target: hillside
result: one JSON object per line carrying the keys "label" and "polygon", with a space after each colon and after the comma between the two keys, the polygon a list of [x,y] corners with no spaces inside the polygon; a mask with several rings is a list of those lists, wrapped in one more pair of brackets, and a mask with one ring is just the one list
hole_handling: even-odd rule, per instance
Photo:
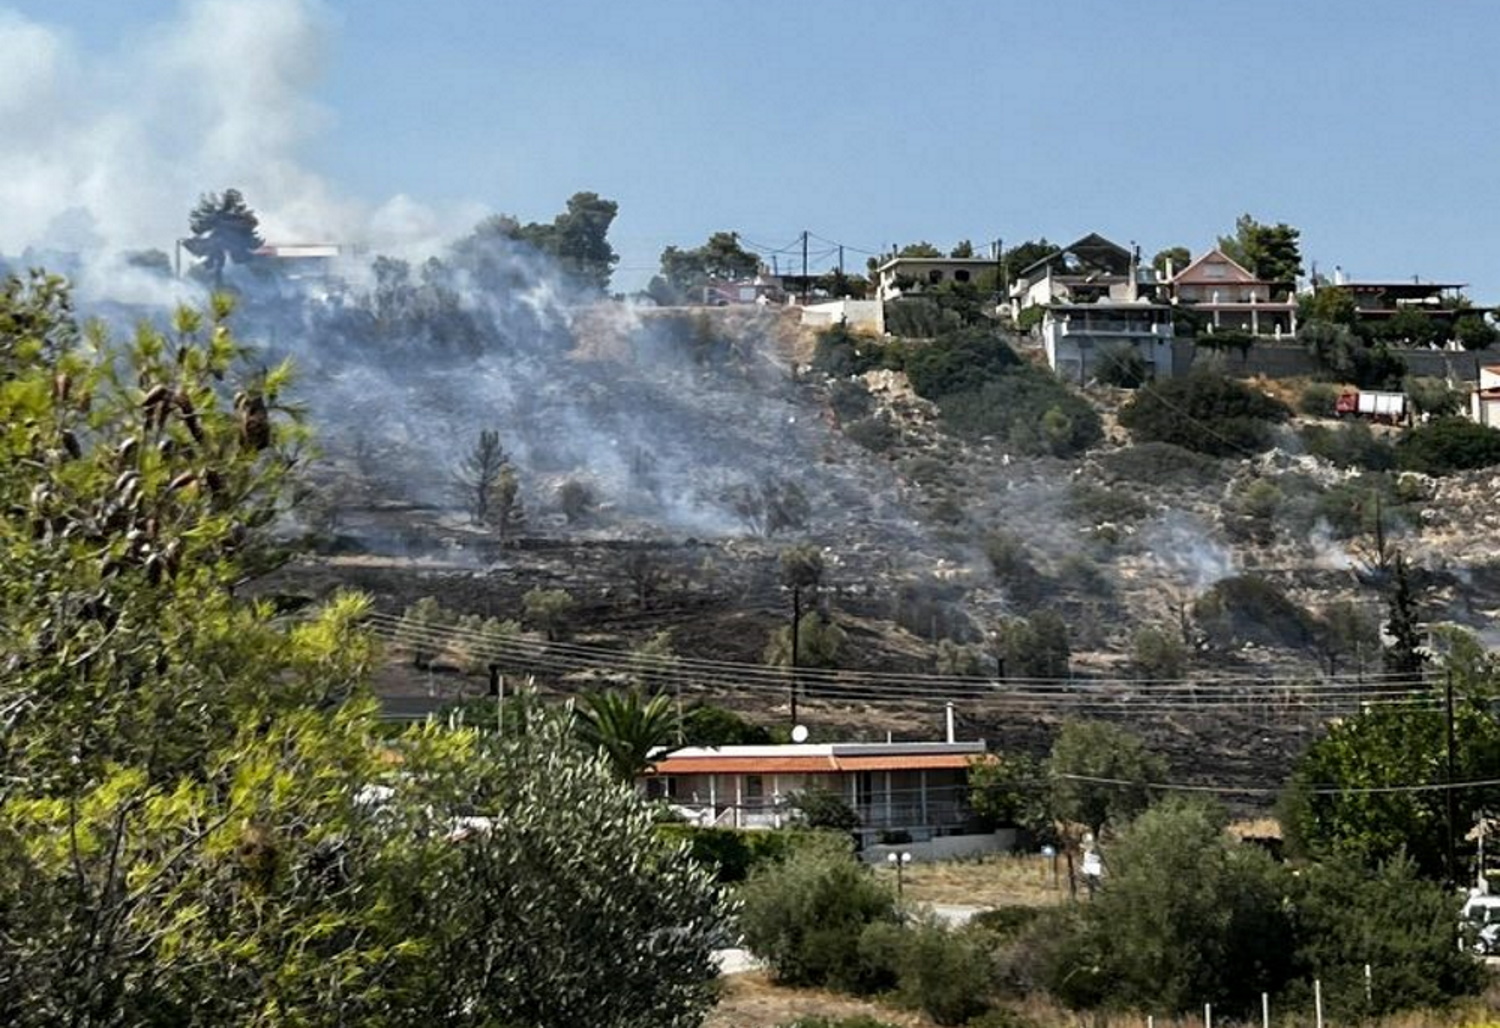
{"label": "hillside", "polygon": [[[450,659],[419,670],[402,647],[394,617],[425,595],[456,614],[520,620],[529,589],[565,589],[576,602],[563,646],[532,640],[506,656],[506,668],[564,693],[622,679],[628,650],[665,630],[683,666],[670,683],[776,724],[788,719],[785,678],[760,666],[771,633],[788,622],[791,600],[778,575],[778,554],[793,541],[817,545],[827,566],[815,605],[847,635],[834,672],[810,673],[801,718],[828,736],[931,736],[940,730],[942,702],[955,701],[963,733],[1038,751],[1064,716],[1125,717],[1171,756],[1175,775],[1188,780],[1271,786],[1324,717],[1378,695],[1380,594],[1371,584],[1373,515],[1419,570],[1425,617],[1488,632],[1500,600],[1493,473],[1369,478],[1305,451],[1305,417],[1277,427],[1274,449],[1213,459],[1160,443],[1134,445],[1116,418],[1131,391],[1099,387],[1082,395],[1102,419],[1104,439],[1076,457],[1035,456],[1002,437],[965,438],[946,431],[936,406],[914,394],[904,373],[880,368],[837,378],[812,370],[815,338],[787,316],[755,309],[637,312],[607,305],[575,313],[566,327],[459,360],[357,359],[349,345],[325,347],[310,363],[306,387],[324,449],[309,519],[321,548],[257,586],[290,602],[350,586],[373,595],[393,642],[378,687],[388,695],[433,696],[483,692],[483,676],[460,674]],[[526,520],[504,544],[471,522],[453,472],[482,428],[497,428],[518,473]],[[1067,626],[1072,684],[999,679],[1007,622],[1054,610]],[[1177,641],[1181,673],[1155,674],[1135,660],[1142,630]],[[1367,497],[1375,487],[1398,490],[1371,516]],[[588,500],[563,509],[566,484]],[[1041,359],[1024,341],[1011,341],[1026,361]]]}

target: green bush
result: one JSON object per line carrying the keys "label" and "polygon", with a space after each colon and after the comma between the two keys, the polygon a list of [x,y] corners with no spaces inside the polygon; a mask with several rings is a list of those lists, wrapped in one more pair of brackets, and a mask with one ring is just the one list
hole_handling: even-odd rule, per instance
{"label": "green bush", "polygon": [[664,823],[656,827],[658,835],[669,842],[686,844],[695,860],[715,870],[717,880],[722,883],[742,882],[758,868],[779,863],[800,848],[830,846],[825,833],[791,829],[771,831],[708,827],[678,823]]}
{"label": "green bush", "polygon": [[766,963],[774,980],[787,985],[825,986],[856,993],[866,993],[893,985],[891,973],[860,958],[859,940],[869,924],[898,921],[896,898],[892,889],[855,860],[846,844],[798,847],[781,863],[759,867],[742,887],[740,923],[746,946]]}
{"label": "green bush", "polygon": [[1069,635],[1066,622],[1055,610],[1042,610],[1027,618],[1016,618],[1003,623],[1000,628],[1001,645],[1005,656],[1005,678],[1041,679],[1064,678],[1068,676],[1070,652]]}
{"label": "green bush", "polygon": [[1313,417],[1334,417],[1336,413],[1335,407],[1339,391],[1334,385],[1324,382],[1313,382],[1308,384],[1301,390],[1298,401],[1298,409],[1302,414]]}
{"label": "green bush", "polygon": [[1070,1005],[1083,1007],[1114,1006],[1168,1013],[1198,1010],[1208,998],[1226,1016],[1242,1016],[1258,1009],[1261,990],[1275,992],[1289,977],[1292,953],[1292,931],[1283,903],[1289,875],[1261,849],[1233,842],[1224,832],[1223,815],[1201,804],[1171,797],[1138,817],[1109,849],[1107,886],[1075,914],[1049,914],[1049,932],[1034,935],[1043,945],[1041,976],[1053,995]]}
{"label": "green bush", "polygon": [[1443,418],[1408,430],[1396,443],[1397,464],[1403,469],[1436,475],[1491,466],[1500,462],[1500,431],[1462,418]]}
{"label": "green bush", "polygon": [[1232,538],[1262,545],[1269,543],[1274,539],[1280,511],[1285,502],[1285,495],[1277,485],[1267,479],[1256,477],[1238,482],[1224,505],[1226,529]]}
{"label": "green bush", "polygon": [[811,362],[812,369],[832,377],[841,378],[861,374],[880,366],[882,357],[880,344],[875,340],[856,334],[843,325],[834,325],[818,333]]}
{"label": "green bush", "polygon": [[1070,485],[1065,508],[1067,515],[1083,524],[1092,525],[1104,522],[1133,522],[1141,520],[1150,514],[1150,507],[1137,496],[1119,488],[1111,488],[1084,482],[1075,482]]}
{"label": "green bush", "polygon": [[1223,466],[1213,458],[1182,446],[1163,442],[1142,442],[1107,453],[1097,459],[1106,475],[1116,480],[1142,483],[1157,487],[1164,485],[1196,486],[1215,482],[1224,476]]}
{"label": "green bush", "polygon": [[1271,443],[1271,426],[1288,418],[1290,411],[1277,400],[1219,373],[1195,371],[1191,375],[1159,381],[1140,391],[1120,412],[1120,422],[1138,440],[1170,443],[1215,456],[1237,456],[1266,449]]}
{"label": "green bush", "polygon": [[[1288,991],[1288,1006],[1311,1007],[1309,981],[1320,980],[1325,1007],[1366,1018],[1385,1015],[1404,1009],[1441,1006],[1456,996],[1478,994],[1485,978],[1481,964],[1455,944],[1455,901],[1451,892],[1435,882],[1422,880],[1413,861],[1405,857],[1392,858],[1373,868],[1346,854],[1335,854],[1297,875],[1291,897],[1299,987]],[[1374,976],[1367,1001],[1364,965],[1371,965]]]}
{"label": "green bush", "polygon": [[923,1012],[939,1025],[959,1025],[988,1009],[993,980],[993,970],[983,933],[950,928],[929,918],[909,925],[871,924],[860,938],[860,955],[869,966],[893,970],[897,986],[897,1000]]}
{"label": "green bush", "polygon": [[1337,427],[1311,425],[1303,427],[1299,434],[1308,453],[1326,460],[1341,468],[1358,468],[1374,471],[1389,470],[1395,466],[1395,451],[1391,445],[1376,436],[1365,422],[1354,422]]}
{"label": "green bush", "polygon": [[1250,643],[1274,647],[1304,648],[1310,645],[1315,637],[1315,621],[1309,612],[1292,601],[1275,584],[1254,575],[1243,575],[1220,580],[1194,603],[1194,618],[1213,646],[1231,648]]}
{"label": "green bush", "polygon": [[1046,371],[1029,366],[1017,368],[974,389],[944,396],[939,404],[944,428],[964,439],[995,438],[1028,455],[1074,456],[1098,442],[1103,436],[1102,422],[1093,407]]}
{"label": "green bush", "polygon": [[859,827],[860,819],[857,813],[841,795],[826,788],[811,787],[792,794],[789,800],[790,806],[800,814],[807,828],[846,832],[850,832]]}
{"label": "green bush", "polygon": [[1365,474],[1312,492],[1310,508],[1295,514],[1290,520],[1300,527],[1311,528],[1320,522],[1326,525],[1332,539],[1345,540],[1374,535],[1378,519],[1381,530],[1388,533],[1397,531],[1409,524],[1409,518],[1393,478],[1386,474]]}
{"label": "green bush", "polygon": [[911,349],[907,354],[905,368],[912,388],[919,396],[936,401],[947,396],[977,389],[1001,376],[1009,369],[1020,365],[1020,360],[1001,335],[985,329],[968,329],[941,336],[928,345]]}
{"label": "green bush", "polygon": [[1020,937],[1036,923],[1043,909],[1031,906],[1008,905],[980,911],[974,914],[969,923],[975,928],[984,930],[1001,939],[1011,939]]}
{"label": "green bush", "polygon": [[857,1015],[835,1019],[825,1017],[818,1015],[809,1015],[782,1024],[777,1028],[902,1028],[892,1023],[878,1020],[868,1015]]}
{"label": "green bush", "polygon": [[1408,376],[1405,381],[1405,391],[1415,414],[1433,417],[1447,417],[1461,414],[1466,402],[1465,394],[1453,388],[1443,378]]}
{"label": "green bush", "polygon": [[1186,671],[1191,654],[1179,631],[1168,628],[1159,628],[1147,626],[1140,629],[1134,634],[1132,642],[1132,670],[1137,677],[1144,680],[1170,681],[1181,679]]}

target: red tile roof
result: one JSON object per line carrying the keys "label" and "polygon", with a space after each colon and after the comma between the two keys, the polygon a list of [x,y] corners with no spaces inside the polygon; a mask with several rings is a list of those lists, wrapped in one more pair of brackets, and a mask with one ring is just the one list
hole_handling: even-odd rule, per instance
{"label": "red tile roof", "polygon": [[920,755],[757,757],[743,756],[683,757],[668,756],[654,764],[650,775],[688,774],[830,774],[844,772],[868,771],[962,769],[968,766],[973,755],[948,753]]}

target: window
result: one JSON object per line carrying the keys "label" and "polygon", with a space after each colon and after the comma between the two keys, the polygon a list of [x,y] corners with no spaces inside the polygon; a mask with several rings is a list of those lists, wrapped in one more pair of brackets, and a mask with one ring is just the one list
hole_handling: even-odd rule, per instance
{"label": "window", "polygon": [[940,284],[943,279],[943,273],[941,269],[933,269],[928,272],[928,282],[931,284]]}
{"label": "window", "polygon": [[744,801],[746,806],[757,807],[762,805],[764,798],[764,783],[761,775],[749,775],[745,777],[744,790]]}
{"label": "window", "polygon": [[970,281],[970,272],[966,269],[959,269],[954,272],[954,280],[961,283],[966,283]]}

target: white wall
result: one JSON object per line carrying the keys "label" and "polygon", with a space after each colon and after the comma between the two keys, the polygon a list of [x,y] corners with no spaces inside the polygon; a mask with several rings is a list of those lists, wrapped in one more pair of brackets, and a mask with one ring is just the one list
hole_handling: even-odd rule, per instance
{"label": "white wall", "polygon": [[927,841],[893,845],[872,845],[861,851],[861,860],[871,864],[886,864],[890,853],[910,853],[913,861],[928,862],[1000,852],[1007,852],[1015,847],[1016,829],[1000,829],[991,833],[968,835],[939,836]]}

